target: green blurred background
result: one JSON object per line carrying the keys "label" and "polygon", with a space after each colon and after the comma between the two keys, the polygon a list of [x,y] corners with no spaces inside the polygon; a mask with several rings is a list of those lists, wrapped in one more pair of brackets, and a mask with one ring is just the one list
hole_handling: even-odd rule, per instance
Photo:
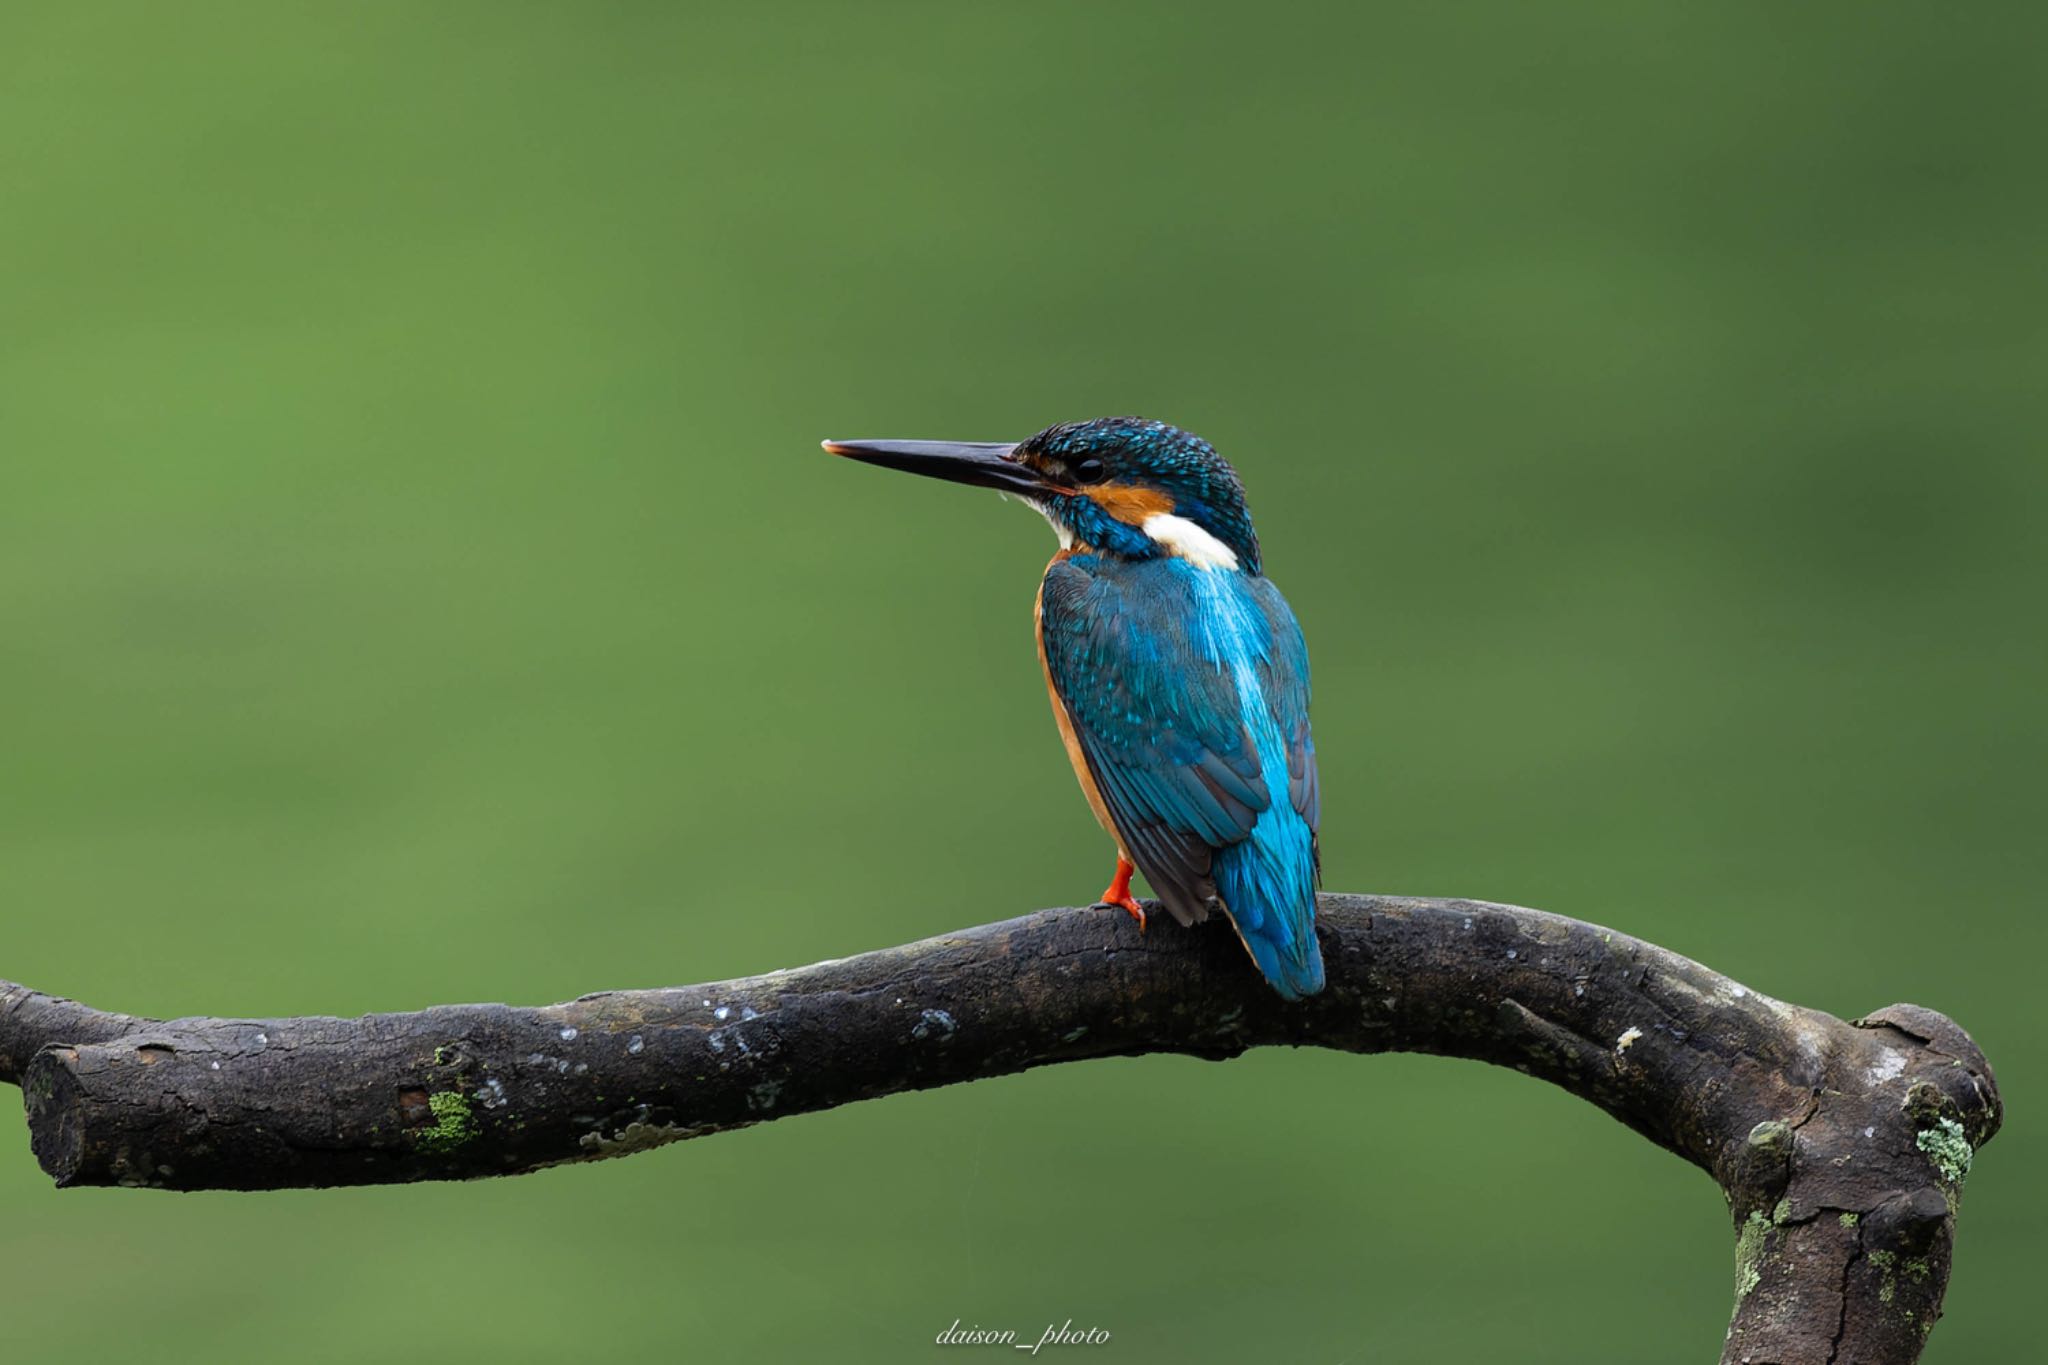
{"label": "green blurred background", "polygon": [[[1049,723],[1028,625],[1047,529],[1015,505],[828,460],[824,435],[1014,438],[1055,420],[1138,411],[1205,433],[1244,471],[1268,554],[1313,643],[1332,888],[1509,899],[1605,923],[1675,947],[1768,992],[1850,1015],[1902,998],[1953,1012],[1998,1066],[2015,1118],[1974,1174],[1936,1363],[2011,1360],[2037,1350],[2047,1052],[2039,1039],[2048,467],[2042,456],[2044,23],[2040,9],[1619,3],[1549,5],[136,5],[6,6],[0,28],[0,975],[130,1012],[345,1013],[712,979],[845,954],[1093,895],[1110,863]],[[379,1357],[926,1358],[945,1325],[1099,1324],[1122,1360],[1694,1362],[1718,1349],[1730,1295],[1730,1232],[1711,1182],[1585,1105],[1514,1074],[1441,1059],[1270,1053],[1219,1066],[1173,1057],[1061,1067],[502,1183],[243,1196],[51,1191],[15,1123],[0,1124],[0,1302],[14,1359],[347,1362]]]}

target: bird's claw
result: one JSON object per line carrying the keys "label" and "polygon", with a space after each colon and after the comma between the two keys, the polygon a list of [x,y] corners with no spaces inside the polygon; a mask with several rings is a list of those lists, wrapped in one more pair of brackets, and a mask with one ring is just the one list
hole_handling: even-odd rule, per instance
{"label": "bird's claw", "polygon": [[1122,909],[1136,920],[1142,934],[1148,926],[1144,909],[1131,890],[1131,880],[1137,869],[1120,850],[1113,879],[1092,909]]}
{"label": "bird's claw", "polygon": [[1141,932],[1145,932],[1148,927],[1147,915],[1142,905],[1135,896],[1127,893],[1118,899],[1105,898],[1094,903],[1090,908],[1097,910],[1123,910],[1135,919]]}

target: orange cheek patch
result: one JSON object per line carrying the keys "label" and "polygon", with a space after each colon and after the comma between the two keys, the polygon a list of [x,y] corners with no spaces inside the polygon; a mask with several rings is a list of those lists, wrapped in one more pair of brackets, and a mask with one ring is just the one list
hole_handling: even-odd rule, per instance
{"label": "orange cheek patch", "polygon": [[1106,485],[1085,490],[1086,495],[1117,520],[1138,527],[1150,516],[1172,513],[1173,499],[1161,490],[1131,485]]}

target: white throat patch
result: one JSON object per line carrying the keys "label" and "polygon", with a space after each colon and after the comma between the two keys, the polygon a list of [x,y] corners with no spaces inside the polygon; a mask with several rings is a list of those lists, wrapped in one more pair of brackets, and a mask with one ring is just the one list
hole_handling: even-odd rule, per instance
{"label": "white throat patch", "polygon": [[1025,501],[1043,516],[1054,531],[1062,550],[1070,550],[1074,542],[1073,534],[1069,528],[1053,516],[1047,505],[1036,500],[1026,498]]}
{"label": "white throat patch", "polygon": [[1238,569],[1239,560],[1235,552],[1205,529],[1190,520],[1169,514],[1160,513],[1146,517],[1141,528],[1153,541],[1166,549],[1168,553],[1184,559],[1201,569]]}

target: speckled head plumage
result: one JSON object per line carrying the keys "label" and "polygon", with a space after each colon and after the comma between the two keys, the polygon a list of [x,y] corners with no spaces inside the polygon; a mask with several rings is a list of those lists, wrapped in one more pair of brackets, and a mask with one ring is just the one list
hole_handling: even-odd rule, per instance
{"label": "speckled head plumage", "polygon": [[829,441],[826,449],[866,462],[1013,493],[1041,510],[1068,547],[1137,559],[1179,554],[1207,568],[1223,567],[1261,573],[1259,545],[1237,474],[1205,439],[1165,422],[1125,415],[1058,424],[1015,444],[912,441]]}
{"label": "speckled head plumage", "polygon": [[[1191,524],[1228,549],[1241,568],[1256,574],[1260,568],[1259,547],[1240,480],[1232,467],[1205,439],[1165,422],[1138,417],[1109,417],[1055,425],[1018,444],[1016,457],[1070,492],[1055,493],[1040,506],[1056,527],[1064,526],[1079,543],[1139,557],[1170,551],[1170,544],[1144,532],[1145,521],[1162,514]],[[1146,544],[1140,544],[1125,532],[1135,527]]]}

